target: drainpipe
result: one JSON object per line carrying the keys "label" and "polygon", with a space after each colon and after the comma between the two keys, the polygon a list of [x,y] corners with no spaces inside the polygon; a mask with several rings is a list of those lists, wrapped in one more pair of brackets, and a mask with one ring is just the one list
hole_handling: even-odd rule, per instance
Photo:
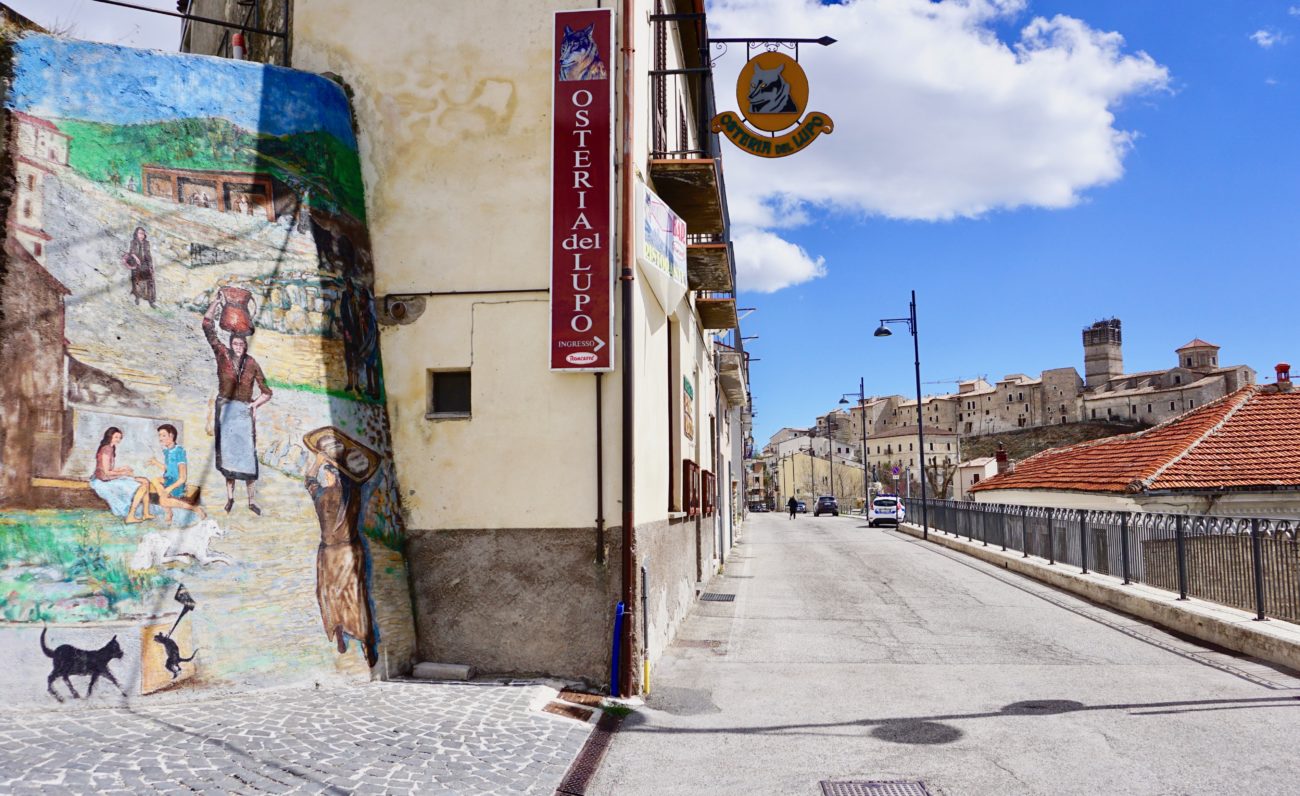
{"label": "drainpipe", "polygon": [[[633,151],[632,118],[633,62],[634,52],[632,26],[634,0],[623,0],[621,8],[622,82],[622,217],[621,313],[622,469],[622,543],[621,600],[629,611],[634,604],[633,597],[636,569],[634,543],[634,424],[633,324],[632,320],[634,280],[633,257]],[[621,641],[623,652],[619,675],[622,684],[621,693],[629,695],[633,693],[634,671],[632,649],[633,621],[624,621]]]}

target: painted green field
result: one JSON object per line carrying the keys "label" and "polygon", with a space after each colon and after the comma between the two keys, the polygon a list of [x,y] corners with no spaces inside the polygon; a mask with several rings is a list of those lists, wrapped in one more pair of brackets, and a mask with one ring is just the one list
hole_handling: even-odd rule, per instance
{"label": "painted green field", "polygon": [[344,212],[359,220],[365,220],[364,197],[358,153],[329,133],[318,131],[279,136],[253,133],[221,118],[195,118],[144,124],[118,125],[77,120],[58,120],[57,127],[70,136],[69,165],[92,180],[121,185],[133,176],[138,183],[141,178],[140,166],[145,164],[184,169],[246,171],[268,174],[302,192],[310,191],[310,205],[334,212]]}
{"label": "painted green field", "polygon": [[42,510],[0,513],[0,617],[9,622],[49,622],[90,621],[116,618],[171,581],[165,571],[130,572],[127,563],[138,542],[136,534],[125,529],[120,520],[107,512]]}

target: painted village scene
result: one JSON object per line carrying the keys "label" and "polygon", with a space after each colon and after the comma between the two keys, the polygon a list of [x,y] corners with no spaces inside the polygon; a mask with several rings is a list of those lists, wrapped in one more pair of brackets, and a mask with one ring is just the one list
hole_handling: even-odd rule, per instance
{"label": "painted village scene", "polygon": [[360,166],[344,92],[325,78],[229,60],[180,61],[176,56],[29,35],[15,44],[7,136],[18,185],[8,205],[0,358],[0,643],[6,671],[0,690],[10,702],[129,698],[259,682],[369,676],[370,668],[408,659],[414,646],[397,490],[391,461]]}

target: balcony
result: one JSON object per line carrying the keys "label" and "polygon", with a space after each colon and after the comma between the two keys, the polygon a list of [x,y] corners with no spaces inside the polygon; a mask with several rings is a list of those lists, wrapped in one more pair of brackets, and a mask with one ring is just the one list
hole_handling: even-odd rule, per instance
{"label": "balcony", "polygon": [[719,380],[722,391],[732,406],[745,406],[747,402],[747,394],[745,373],[744,352],[719,345]]}
{"label": "balcony", "polygon": [[732,296],[715,296],[711,295],[698,297],[694,303],[703,328],[708,329],[738,329],[740,325],[736,307],[736,299]]}
{"label": "balcony", "polygon": [[702,236],[689,235],[687,251],[688,269],[688,285],[691,290],[729,293],[734,291],[733,268],[730,245],[712,236]]}
{"label": "balcony", "polygon": [[688,231],[693,234],[722,235],[727,230],[721,188],[716,159],[694,156],[690,153],[679,153],[686,156],[652,158],[649,163],[650,175],[654,191],[686,222]]}

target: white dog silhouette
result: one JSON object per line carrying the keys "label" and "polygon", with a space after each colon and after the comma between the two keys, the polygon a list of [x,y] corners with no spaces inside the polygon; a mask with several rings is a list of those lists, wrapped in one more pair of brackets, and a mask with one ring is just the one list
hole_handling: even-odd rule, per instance
{"label": "white dog silhouette", "polygon": [[130,567],[134,570],[149,569],[163,564],[180,562],[191,559],[205,566],[211,563],[233,564],[234,560],[223,554],[208,549],[212,538],[225,536],[225,532],[214,519],[208,518],[186,528],[167,531],[150,532],[142,538],[133,556]]}

